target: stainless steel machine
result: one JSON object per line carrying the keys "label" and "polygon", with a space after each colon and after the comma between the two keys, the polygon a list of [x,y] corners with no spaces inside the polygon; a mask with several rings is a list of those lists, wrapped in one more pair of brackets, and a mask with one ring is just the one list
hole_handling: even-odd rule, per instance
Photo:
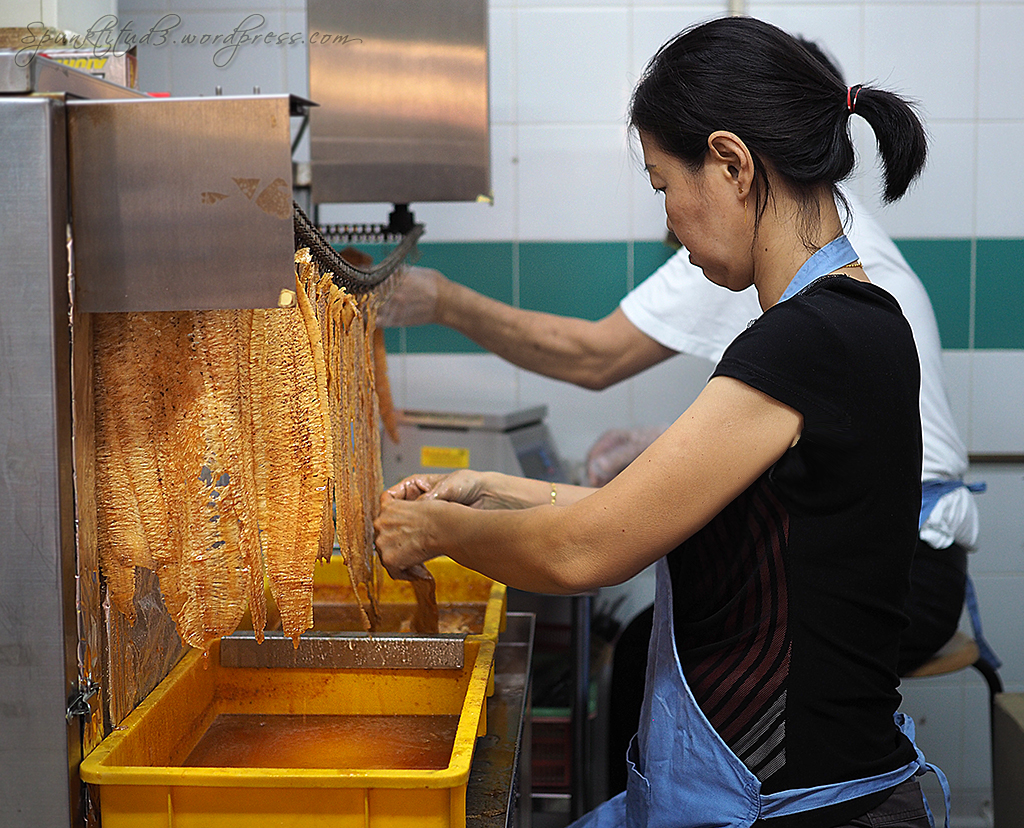
{"label": "stainless steel machine", "polygon": [[539,405],[513,411],[480,409],[470,412],[456,412],[405,410],[398,413],[398,444],[386,439],[382,440],[382,463],[386,482],[395,482],[408,475],[420,472],[448,472],[461,468],[496,471],[556,482],[567,482],[567,477],[544,420],[548,407]]}
{"label": "stainless steel machine", "polygon": [[[184,651],[159,596],[156,580],[143,575],[136,589],[143,611],[133,629],[104,603],[96,554],[92,474],[90,346],[91,313],[288,306],[293,300],[292,261],[295,241],[291,118],[309,116],[309,103],[288,95],[154,99],[50,60],[0,51],[0,271],[4,300],[0,306],[0,822],[14,826],[85,826],[95,818],[77,774],[80,762],[164,677]],[[315,153],[316,178],[325,183],[319,200],[456,200],[489,193],[486,129],[486,3],[476,1],[475,41],[460,53],[459,36],[442,35],[455,63],[436,52],[434,66],[441,74],[461,68],[460,94],[473,93],[450,121],[473,135],[473,152],[452,129],[441,128],[424,144],[440,152],[442,170],[472,166],[461,189],[438,190],[439,176],[401,161],[398,176],[434,181],[431,191],[362,189],[359,199],[330,183],[350,180],[359,164],[344,169],[351,147],[329,161]],[[514,741],[522,722],[515,712],[527,689],[512,676],[512,705],[505,723]],[[369,183],[389,167],[387,146],[364,165]],[[395,108],[437,124],[437,111],[417,100]],[[355,68],[331,67],[311,55],[311,65],[336,80]],[[407,159],[417,130],[409,129],[391,157]],[[376,49],[387,45],[380,27],[358,40]],[[329,120],[312,126],[316,146],[337,126]],[[389,18],[388,31],[409,20],[404,5]],[[384,133],[393,132],[394,120],[384,120]]]}
{"label": "stainless steel machine", "polygon": [[161,680],[183,651],[154,583],[139,585],[149,609],[134,629],[102,605],[95,541],[95,505],[81,494],[91,491],[90,381],[86,372],[91,312],[231,307],[272,307],[290,302],[293,237],[289,117],[297,110],[290,96],[162,100],[149,98],[46,59],[0,52],[0,134],[6,160],[0,169],[0,281],[7,299],[0,307],[0,608],[0,797],[4,818],[18,825],[82,825],[89,817],[76,771],[82,757]]}

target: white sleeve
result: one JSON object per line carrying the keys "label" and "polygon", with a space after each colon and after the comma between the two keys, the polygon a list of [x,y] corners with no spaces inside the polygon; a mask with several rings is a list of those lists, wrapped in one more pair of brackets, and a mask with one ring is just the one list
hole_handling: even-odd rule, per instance
{"label": "white sleeve", "polygon": [[687,250],[683,247],[661,267],[622,299],[620,307],[631,323],[644,333],[665,346],[679,352],[702,357],[717,363],[728,345],[750,322],[761,314],[756,292],[752,287],[737,293],[710,282],[700,269],[689,263]]}

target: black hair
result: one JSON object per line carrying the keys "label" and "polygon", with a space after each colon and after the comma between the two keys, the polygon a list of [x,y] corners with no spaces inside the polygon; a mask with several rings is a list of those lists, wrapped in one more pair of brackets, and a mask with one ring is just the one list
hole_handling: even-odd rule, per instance
{"label": "black hair", "polygon": [[[684,31],[664,44],[649,62],[631,97],[628,125],[654,140],[660,149],[696,169],[703,164],[710,134],[717,130],[731,131],[744,141],[753,156],[759,219],[767,205],[770,191],[766,164],[801,198],[825,184],[841,199],[837,185],[851,174],[856,160],[849,128],[848,89],[837,68],[814,44],[799,40],[772,25],[750,17],[734,16],[716,19]],[[900,198],[924,166],[927,142],[924,129],[910,102],[890,92],[863,85],[856,92],[855,112],[867,120],[875,134],[883,164],[885,202]]]}

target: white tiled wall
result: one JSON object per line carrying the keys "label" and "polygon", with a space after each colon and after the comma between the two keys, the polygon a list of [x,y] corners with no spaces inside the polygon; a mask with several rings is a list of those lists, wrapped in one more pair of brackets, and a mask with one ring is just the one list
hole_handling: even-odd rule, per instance
{"label": "white tiled wall", "polygon": [[[660,201],[652,194],[627,143],[623,117],[630,88],[648,57],[667,36],[692,22],[725,12],[726,1],[685,3],[651,0],[490,0],[490,59],[494,204],[414,205],[432,240],[655,240],[664,232]],[[1024,237],[1024,211],[1016,183],[1024,178],[1024,98],[1019,91],[1024,69],[1024,3],[1016,0],[847,0],[748,0],[747,11],[827,46],[852,82],[878,82],[919,100],[931,138],[931,158],[924,178],[905,200],[880,212],[882,222],[895,237]],[[415,406],[518,406],[542,401],[549,406],[549,423],[562,456],[577,463],[605,427],[667,422],[697,393],[711,366],[682,356],[603,393],[583,391],[521,372],[490,355],[413,355],[393,360],[393,381],[399,404]],[[972,468],[973,479],[987,479],[990,491],[978,499],[983,515],[982,544],[971,561],[990,639],[1006,663],[1002,674],[1010,690],[1024,690],[1024,612],[1019,597],[1024,588],[1024,466],[999,464]],[[986,707],[980,679],[967,673],[907,684],[906,707],[919,718],[923,749],[946,768],[955,789],[958,825],[985,824],[979,813],[990,791]],[[950,395],[968,443],[974,452],[1024,454],[1024,355],[1020,352],[949,352]],[[140,77],[144,89],[182,94],[247,93],[257,84],[265,92],[307,92],[304,49],[285,46],[241,53],[225,69],[214,66],[209,50],[164,47],[140,52]],[[287,32],[305,28],[302,0],[120,0],[120,12],[140,30],[171,11],[193,32],[228,32],[250,13],[265,15],[268,26]],[[863,172],[854,184],[865,202],[878,203],[873,135],[854,118]],[[390,205],[346,205],[324,210],[325,220],[383,221]]]}

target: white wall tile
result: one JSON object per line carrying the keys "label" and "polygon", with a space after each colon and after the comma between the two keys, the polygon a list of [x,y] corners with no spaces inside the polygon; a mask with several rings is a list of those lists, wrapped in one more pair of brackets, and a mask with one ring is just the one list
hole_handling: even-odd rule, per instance
{"label": "white wall tile", "polygon": [[[619,426],[640,426],[669,425],[679,417],[703,389],[714,367],[710,361],[697,357],[681,354],[655,366],[633,378],[635,402],[630,421]],[[638,281],[649,274],[637,274]]]}
{"label": "white wall tile", "polygon": [[999,671],[1001,678],[1006,685],[1024,683],[1024,641],[1020,635],[1024,627],[1024,603],[1020,599],[1024,585],[1024,575],[972,575],[972,580],[976,588],[985,637],[1003,664]]}
{"label": "white wall tile", "polygon": [[971,353],[966,350],[947,350],[942,353],[947,397],[956,427],[963,439],[968,440],[970,425],[970,387]]}
{"label": "white wall tile", "polygon": [[627,79],[628,53],[628,15],[624,8],[601,9],[531,8],[518,12],[517,41],[518,115],[521,123],[622,123],[630,90]]}
{"label": "white wall tile", "polygon": [[[979,513],[980,530],[978,550],[970,555],[971,574],[1001,576],[1020,573],[1024,557],[1024,469],[1024,465],[1014,464],[972,464],[967,481],[985,481],[988,490],[974,497]],[[982,621],[987,621],[989,611],[987,607]]]}
{"label": "white wall tile", "polygon": [[[213,95],[218,85],[225,95],[252,95],[255,86],[264,94],[285,93],[286,74],[285,65],[289,47],[275,43],[246,43],[236,47],[210,43],[203,45],[201,39],[206,36],[229,35],[246,20],[245,27],[251,27],[251,36],[264,36],[272,32],[280,35],[288,32],[283,11],[245,11],[191,12],[182,15],[182,27],[173,36],[179,41],[159,48],[171,50],[171,93],[175,96]],[[200,40],[189,44],[182,42],[186,36],[196,36]]]}
{"label": "white wall tile", "polygon": [[975,113],[974,97],[976,57],[976,4],[932,3],[925,5],[918,3],[890,3],[868,4],[864,5],[865,83],[875,82],[882,87],[920,101],[927,120],[972,118]]}
{"label": "white wall tile", "polygon": [[284,90],[291,94],[309,98],[309,90],[308,47],[304,39],[308,34],[305,9],[304,5],[300,10],[287,10],[284,17],[285,31],[292,33],[303,33],[303,42],[283,47],[285,63],[285,77]]}
{"label": "white wall tile", "polygon": [[[1024,145],[1024,119],[1015,122],[979,123],[977,143],[978,168],[977,231],[978,237],[1024,237],[1024,210],[1021,206],[1019,193],[1015,193],[1011,182],[1020,181],[1024,173],[1024,155],[1019,151]],[[1020,112],[1024,113],[1024,104],[1017,102]]]}
{"label": "white wall tile", "polygon": [[988,685],[978,671],[971,669],[965,671],[966,680],[963,699],[963,765],[961,785],[963,789],[974,789],[990,787],[992,783],[990,708]]}
{"label": "white wall tile", "polygon": [[516,152],[513,144],[515,131],[512,126],[491,126],[491,165],[493,204],[468,202],[414,204],[412,208],[418,220],[427,226],[423,241],[507,241],[515,236],[516,197],[515,190]]}
{"label": "white wall tile", "polygon": [[969,450],[976,453],[1024,453],[1024,420],[1019,416],[1024,406],[1024,351],[976,351],[973,356],[971,412],[972,423]]}
{"label": "white wall tile", "polygon": [[[392,363],[402,366],[398,386],[395,390],[396,406],[421,410],[448,412],[465,412],[506,410],[513,411],[520,405],[516,369],[510,364],[491,354],[410,354],[403,356],[389,357],[389,376]],[[542,398],[537,398],[536,402],[547,402]]]}
{"label": "white wall tile", "polygon": [[[927,759],[942,769],[954,789],[961,785],[963,761],[962,750],[961,725],[963,713],[963,697],[962,680],[958,673],[955,678],[943,676],[905,680],[899,687],[904,700],[899,709],[914,718],[916,729],[916,741]],[[929,799],[934,812],[937,803],[928,792]],[[938,810],[941,814],[941,797],[938,797]]]}
{"label": "white wall tile", "polygon": [[675,4],[664,6],[647,7],[637,4],[633,11],[631,54],[628,79],[631,86],[635,84],[647,63],[660,47],[672,36],[693,25],[723,15],[725,11],[725,4],[720,2],[707,3]]}
{"label": "white wall tile", "polygon": [[857,3],[838,2],[807,4],[794,4],[764,0],[755,0],[749,4],[750,14],[773,24],[792,34],[814,42],[837,62],[849,84],[861,83],[865,72],[863,66],[863,31],[861,6]]}
{"label": "white wall tile", "polygon": [[554,126],[520,126],[519,131],[519,232],[521,240],[601,241],[626,239],[629,229],[629,188],[634,172],[626,148],[625,127],[621,125]]}
{"label": "white wall tile", "polygon": [[[974,172],[974,126],[968,122],[933,122],[925,122],[929,138],[929,153],[925,168],[903,198],[879,212],[879,220],[889,234],[898,238],[963,238],[972,235],[975,221]],[[865,123],[859,123],[855,132],[859,162],[866,191],[866,203],[878,205],[882,194],[881,169],[873,134]]]}
{"label": "white wall tile", "polygon": [[512,10],[505,8],[491,8],[488,15],[489,33],[488,37],[489,93],[490,124],[514,123],[517,115],[516,81],[515,28],[516,19]]}
{"label": "white wall tile", "polygon": [[1024,5],[982,3],[980,10],[979,37],[979,53],[978,116],[983,119],[1024,119],[1024,107],[1020,95],[1020,80],[1024,75],[1024,51],[1020,44],[1021,35],[1024,31]]}

